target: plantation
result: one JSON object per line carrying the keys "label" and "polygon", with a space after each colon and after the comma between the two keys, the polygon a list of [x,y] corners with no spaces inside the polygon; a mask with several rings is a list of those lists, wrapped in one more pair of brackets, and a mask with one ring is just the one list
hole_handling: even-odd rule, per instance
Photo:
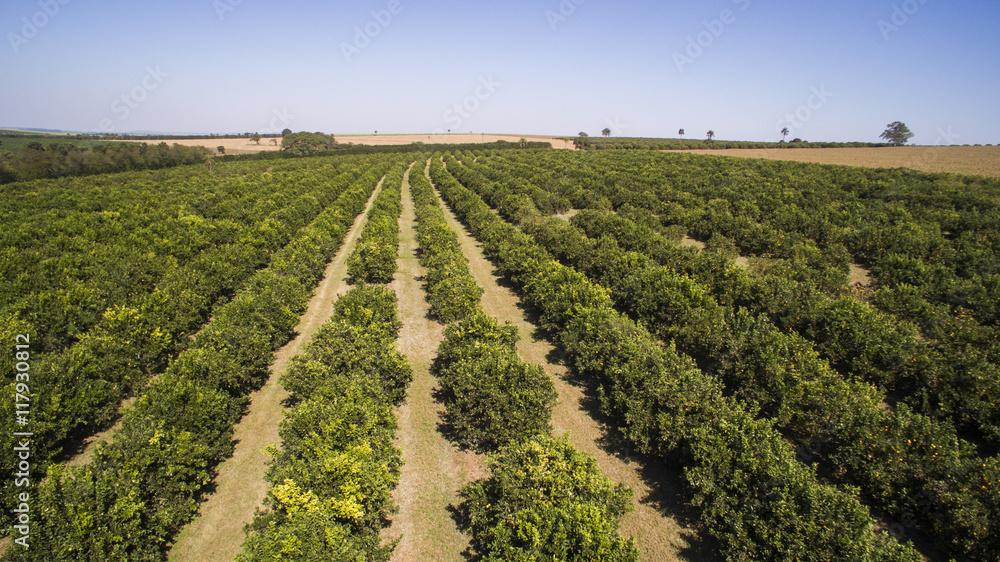
{"label": "plantation", "polygon": [[[30,334],[32,548],[7,547],[5,560],[163,560],[214,489],[214,480],[234,451],[234,430],[255,406],[249,395],[274,376],[289,394],[277,444],[269,446],[263,509],[245,516],[240,560],[390,560],[398,543],[385,530],[413,531],[399,521],[444,518],[463,539],[431,537],[456,559],[649,560],[621,523],[634,511],[634,492],[602,471],[614,451],[584,452],[552,427],[560,395],[547,368],[557,362],[593,398],[593,410],[579,409],[638,455],[629,465],[676,489],[679,503],[654,505],[661,520],[690,519],[691,532],[709,539],[712,555],[731,560],[993,560],[1000,553],[1000,181],[979,177],[629,150],[557,151],[510,145],[415,148],[292,159],[221,159],[215,164],[4,184],[0,303],[5,447],[13,450],[18,373],[15,335]],[[434,432],[452,459],[471,454],[483,468],[457,484],[437,513],[414,513],[406,495],[445,476],[445,463],[406,467],[406,442],[419,431]],[[345,260],[347,292],[327,303],[334,312],[278,377],[268,370],[337,256]],[[485,311],[498,286],[485,286],[454,219],[459,219],[538,329],[531,334]],[[67,466],[92,434],[119,425],[85,464]],[[549,341],[557,352],[542,365],[518,350],[523,339]],[[400,413],[423,398],[440,406],[414,421]],[[430,341],[429,359],[417,358],[408,337]],[[17,505],[13,478],[1,483],[5,505]],[[7,455],[2,469],[17,472],[16,457]],[[401,268],[412,244],[415,268]],[[853,283],[851,271],[865,271],[869,281]]]}

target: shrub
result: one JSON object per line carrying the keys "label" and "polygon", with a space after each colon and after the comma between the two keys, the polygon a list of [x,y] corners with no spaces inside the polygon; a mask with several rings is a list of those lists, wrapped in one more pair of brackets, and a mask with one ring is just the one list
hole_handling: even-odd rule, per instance
{"label": "shrub", "polygon": [[441,397],[446,409],[446,420],[456,442],[463,446],[480,450],[492,450],[524,437],[549,431],[549,422],[556,397],[553,383],[539,366],[526,364],[517,356],[514,346],[517,338],[516,329],[509,325],[499,326],[495,320],[479,310],[462,321],[448,326],[431,370],[441,384]]}
{"label": "shrub", "polygon": [[564,440],[540,436],[504,447],[489,460],[490,478],[466,485],[460,493],[463,501],[459,508],[463,528],[472,535],[472,549],[485,560],[591,560],[638,561],[638,552],[631,539],[624,539],[615,531],[622,516],[631,510],[631,492],[623,485],[614,483],[601,475],[594,459],[577,451]]}

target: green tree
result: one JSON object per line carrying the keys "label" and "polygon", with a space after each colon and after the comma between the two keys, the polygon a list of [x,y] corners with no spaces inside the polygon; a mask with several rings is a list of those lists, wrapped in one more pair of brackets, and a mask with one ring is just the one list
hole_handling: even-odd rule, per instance
{"label": "green tree", "polygon": [[715,134],[714,130],[709,130],[706,135],[706,137],[708,141],[712,141],[714,138],[716,134]]}
{"label": "green tree", "polygon": [[537,436],[525,441],[520,441],[502,449],[489,460],[490,477],[466,485],[461,492],[463,503],[459,506],[460,524],[472,537],[472,547],[484,560],[604,560],[624,562],[638,560],[638,553],[632,540],[623,538],[617,530],[621,518],[631,510],[631,490],[603,476],[594,459],[576,450],[563,438]]}
{"label": "green tree", "polygon": [[680,128],[678,131],[678,134],[682,139],[685,133],[685,129],[684,128]]}
{"label": "green tree", "polygon": [[250,134],[250,140],[258,145],[259,145],[261,137],[258,133],[254,132],[251,136]]}
{"label": "green tree", "polygon": [[785,139],[790,132],[788,128],[786,127],[785,127],[781,130],[782,138],[783,143]]}
{"label": "green tree", "polygon": [[327,135],[320,132],[311,133],[305,132],[299,132],[287,135],[282,140],[282,150],[292,154],[301,156],[332,149],[336,145],[336,141],[333,135]]}
{"label": "green tree", "polygon": [[281,132],[281,136],[284,137],[288,136],[288,135],[292,134],[292,131],[290,129],[286,128]]}
{"label": "green tree", "polygon": [[220,145],[216,147],[216,148],[219,154],[225,155],[225,147],[222,145]]}
{"label": "green tree", "polygon": [[899,121],[896,121],[887,125],[887,129],[879,136],[895,146],[902,146],[914,135],[905,124]]}

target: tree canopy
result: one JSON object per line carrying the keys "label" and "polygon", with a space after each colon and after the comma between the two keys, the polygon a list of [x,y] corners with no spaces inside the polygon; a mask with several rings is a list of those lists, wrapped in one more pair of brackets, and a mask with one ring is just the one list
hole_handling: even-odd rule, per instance
{"label": "tree canopy", "polygon": [[879,136],[895,146],[902,146],[914,135],[905,124],[899,121],[896,121],[887,125],[887,129]]}
{"label": "tree canopy", "polygon": [[332,149],[337,144],[333,135],[329,135],[319,132],[312,133],[304,132],[287,134],[283,137],[281,142],[283,151],[296,155],[305,155]]}

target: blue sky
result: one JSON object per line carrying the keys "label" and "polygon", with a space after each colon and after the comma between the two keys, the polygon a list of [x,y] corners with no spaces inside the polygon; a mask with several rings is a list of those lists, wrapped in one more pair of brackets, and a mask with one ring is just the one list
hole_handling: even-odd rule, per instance
{"label": "blue sky", "polygon": [[689,138],[701,138],[712,128],[719,139],[778,140],[783,125],[796,137],[814,141],[876,141],[888,122],[901,120],[914,131],[916,144],[1000,144],[1000,4],[994,0],[843,0],[839,2],[738,0],[699,1],[519,0],[504,2],[393,0],[334,1],[192,0],[149,2],[61,0],[0,0],[0,72],[0,125],[114,132],[151,131],[184,133],[277,132],[284,128],[337,133],[419,133],[436,131],[571,135],[584,131],[596,136],[606,126],[617,136],[675,137],[681,127]]}

